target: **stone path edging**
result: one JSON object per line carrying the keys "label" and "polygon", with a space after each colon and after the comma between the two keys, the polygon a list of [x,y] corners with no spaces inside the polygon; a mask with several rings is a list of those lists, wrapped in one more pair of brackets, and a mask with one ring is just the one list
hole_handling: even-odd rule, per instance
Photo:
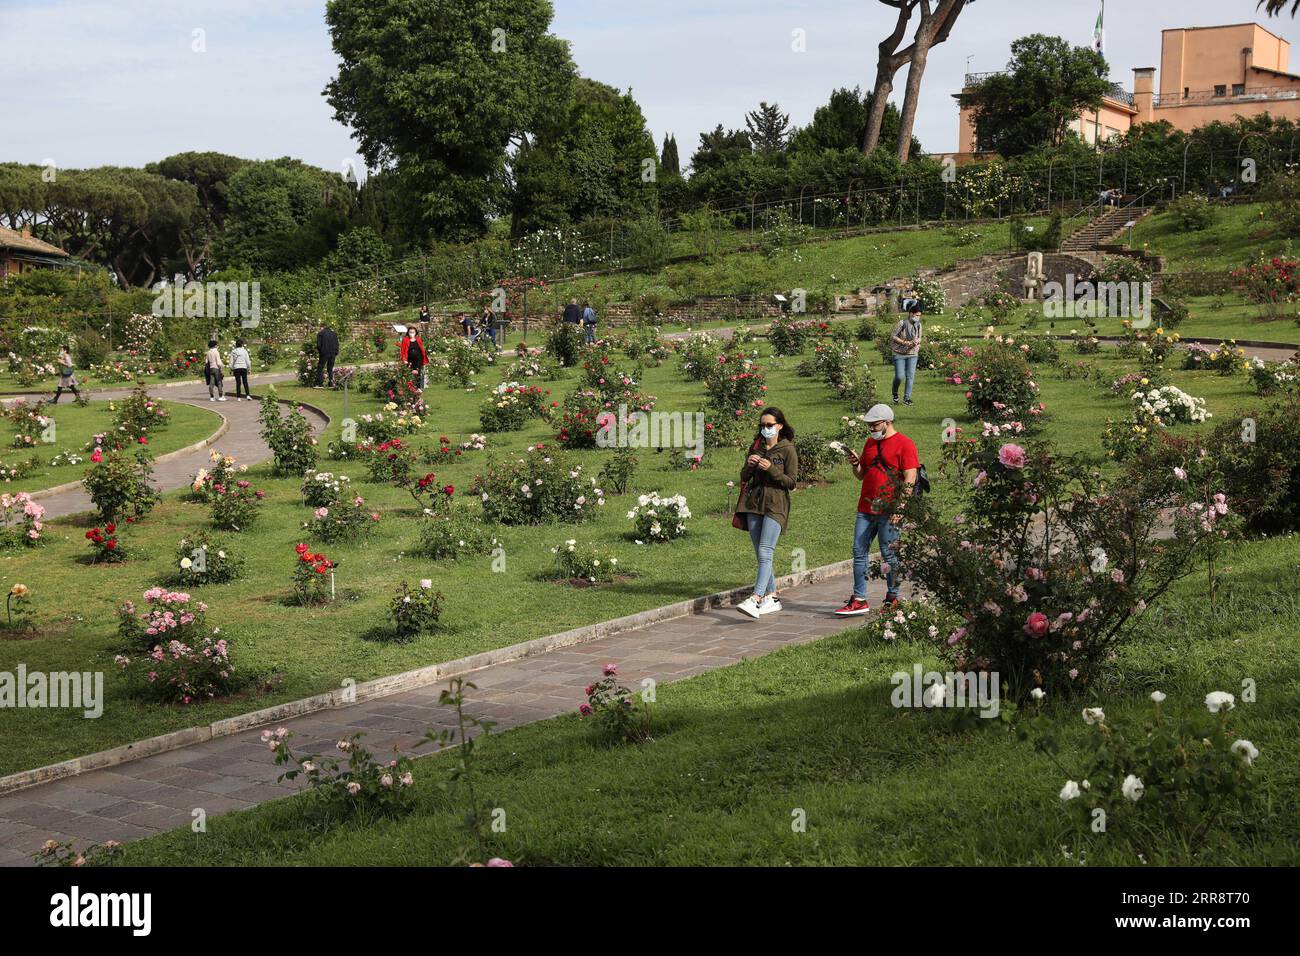
{"label": "stone path edging", "polygon": [[[0,777],[0,795],[95,770],[99,770],[294,717],[408,691],[490,666],[515,661],[671,620],[734,604],[752,594],[752,587],[745,586],[702,596],[449,661],[372,680],[200,726],[178,730],[62,762]],[[778,591],[819,582],[851,572],[851,559],[777,578]]]}

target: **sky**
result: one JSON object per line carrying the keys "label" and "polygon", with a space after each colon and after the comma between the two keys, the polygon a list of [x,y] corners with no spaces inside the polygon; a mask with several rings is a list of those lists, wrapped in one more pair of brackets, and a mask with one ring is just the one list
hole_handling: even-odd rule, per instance
{"label": "sky", "polygon": [[[52,163],[61,168],[113,165],[137,166],[185,150],[217,150],[256,160],[290,155],[331,170],[359,160],[349,130],[335,121],[321,93],[337,67],[323,18],[324,0],[0,0],[0,161]],[[745,114],[763,101],[778,103],[796,125],[806,124],[835,87],[872,86],[877,43],[893,26],[894,12],[877,0],[555,0],[553,32],[569,42],[582,75],[634,92],[657,143],[673,132],[685,163],[705,130],[743,127]],[[931,51],[915,131],[928,153],[956,150],[959,120],[952,96],[967,69],[980,73],[1004,68],[1012,39],[1035,32],[1056,34],[1088,46],[1101,0],[972,0],[947,42]],[[1300,26],[1288,16],[1266,20],[1251,0],[1109,0],[1106,18],[1106,52],[1112,79],[1131,89],[1133,66],[1158,66],[1161,29],[1257,21],[1294,44],[1300,42]],[[905,70],[896,77],[895,101],[901,101]],[[1290,68],[1300,72],[1300,46]]]}

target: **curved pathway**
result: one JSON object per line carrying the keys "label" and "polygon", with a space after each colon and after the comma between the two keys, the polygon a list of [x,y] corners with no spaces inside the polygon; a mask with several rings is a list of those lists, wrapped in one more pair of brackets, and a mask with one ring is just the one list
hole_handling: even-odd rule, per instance
{"label": "curved pathway", "polygon": [[[244,463],[255,464],[271,457],[271,451],[261,439],[258,418],[260,401],[237,401],[229,395],[226,402],[209,402],[206,385],[199,381],[150,391],[159,399],[188,404],[215,412],[226,421],[226,431],[220,438],[156,463],[154,473],[154,485],[163,493],[188,486],[196,471],[207,464],[210,450],[214,446]],[[35,493],[46,510],[47,520],[93,510],[93,503],[80,486],[46,495]],[[249,377],[252,388],[296,379],[294,373],[272,373]],[[93,402],[119,400],[131,395],[129,389],[83,393]],[[320,434],[328,423],[328,417],[307,407],[304,411],[316,434]],[[31,399],[49,398],[48,393],[10,397]]]}

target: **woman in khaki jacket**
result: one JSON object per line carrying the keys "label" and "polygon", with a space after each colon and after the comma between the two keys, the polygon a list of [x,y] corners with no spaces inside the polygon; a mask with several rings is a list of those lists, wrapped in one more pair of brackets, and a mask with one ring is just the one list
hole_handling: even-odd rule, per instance
{"label": "woman in khaki jacket", "polygon": [[741,472],[744,492],[738,503],[737,513],[744,516],[755,551],[758,567],[753,595],[737,606],[739,611],[754,618],[781,610],[782,606],[775,592],[773,562],[777,542],[787,523],[790,507],[790,491],[794,489],[798,476],[798,457],[793,442],[796,435],[779,408],[769,407],[760,414],[759,429]]}

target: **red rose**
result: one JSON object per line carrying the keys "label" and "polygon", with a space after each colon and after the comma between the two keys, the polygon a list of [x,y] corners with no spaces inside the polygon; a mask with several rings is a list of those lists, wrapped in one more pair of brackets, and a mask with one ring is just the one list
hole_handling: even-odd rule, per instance
{"label": "red rose", "polygon": [[114,534],[116,530],[116,526],[115,523],[109,523],[105,528],[106,532],[110,534]]}
{"label": "red rose", "polygon": [[304,543],[300,543],[295,546],[295,550],[299,555],[306,553],[309,547]]}
{"label": "red rose", "polygon": [[443,492],[448,496],[452,496],[454,493],[454,486],[449,484],[443,488]]}
{"label": "red rose", "polygon": [[84,537],[88,540],[93,539],[94,535],[97,533],[98,529],[93,529],[86,532]]}
{"label": "red rose", "polygon": [[111,539],[106,542],[105,547],[109,550],[115,550],[117,546],[117,543],[115,539]]}

